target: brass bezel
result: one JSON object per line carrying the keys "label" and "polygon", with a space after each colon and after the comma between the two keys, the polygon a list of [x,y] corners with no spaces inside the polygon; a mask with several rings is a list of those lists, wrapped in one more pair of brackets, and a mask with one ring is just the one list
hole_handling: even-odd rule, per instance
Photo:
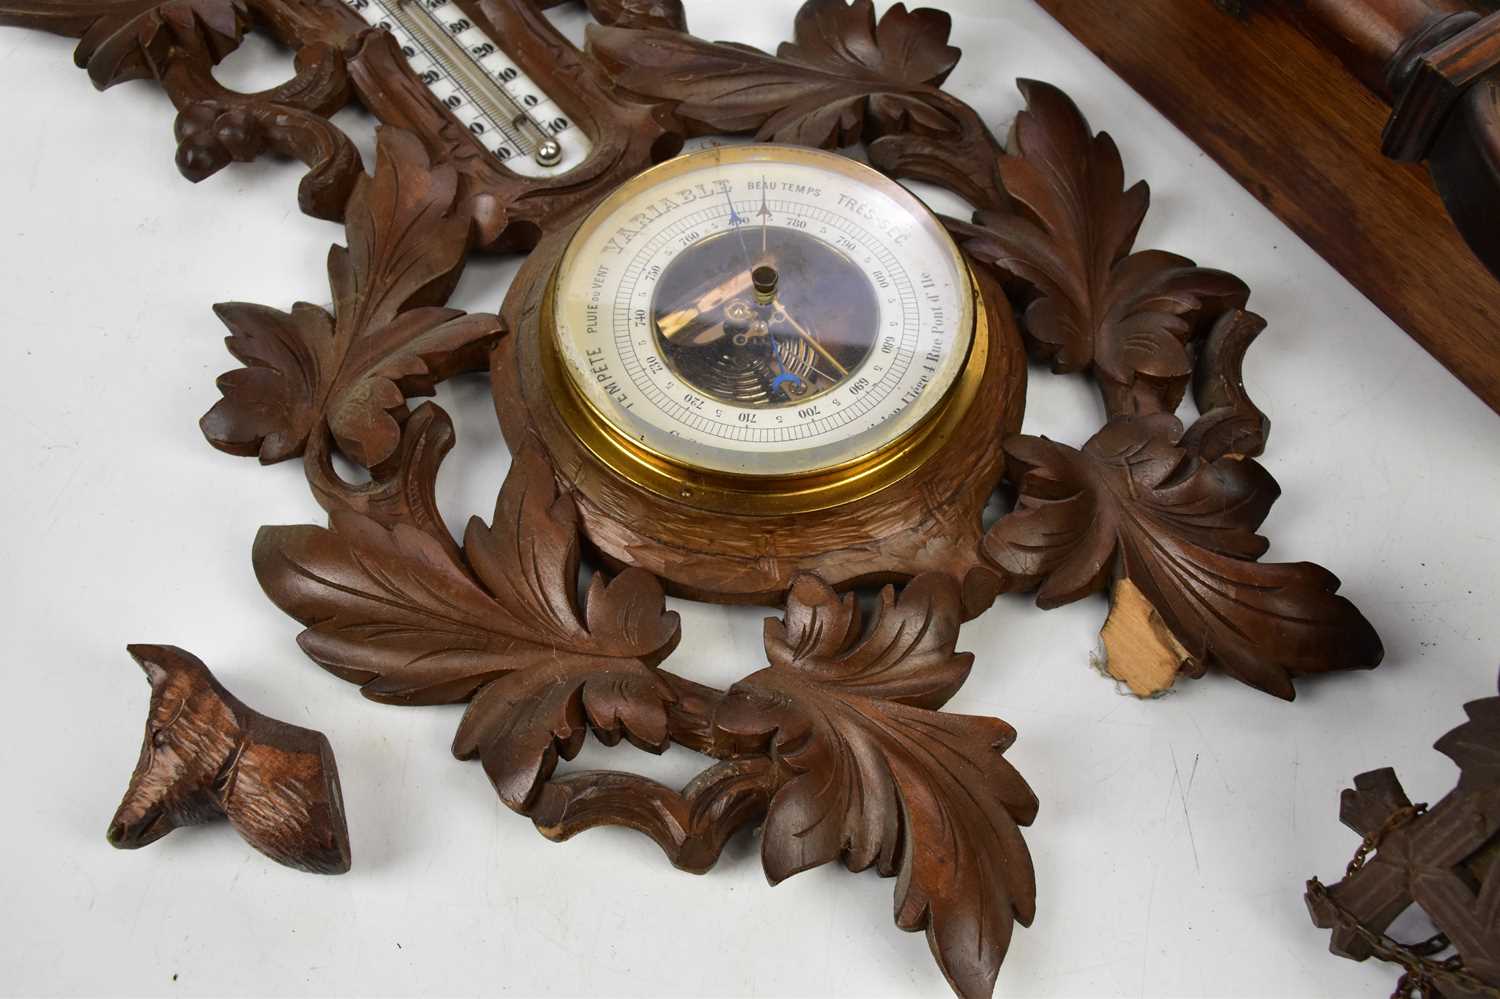
{"label": "brass bezel", "polygon": [[[969,348],[959,372],[932,410],[903,434],[860,457],[832,466],[786,475],[739,474],[701,467],[663,454],[636,441],[598,409],[572,377],[560,352],[555,314],[558,282],[570,249],[587,229],[589,218],[573,234],[549,277],[542,301],[539,329],[541,366],[549,396],[565,422],[588,451],[621,478],[666,499],[712,511],[739,514],[787,514],[827,509],[867,497],[904,479],[918,469],[947,442],[978,393],[989,359],[989,320],[974,277],[956,244],[951,250],[968,285]],[[644,186],[695,168],[698,153],[665,162],[634,177],[591,210],[590,218]],[[742,155],[770,148],[787,159],[825,164],[834,159],[855,168],[841,167],[847,173],[871,169],[844,157],[801,148],[756,146],[714,150]],[[912,196],[935,223],[937,217]],[[885,183],[893,182],[874,171],[869,171]]]}

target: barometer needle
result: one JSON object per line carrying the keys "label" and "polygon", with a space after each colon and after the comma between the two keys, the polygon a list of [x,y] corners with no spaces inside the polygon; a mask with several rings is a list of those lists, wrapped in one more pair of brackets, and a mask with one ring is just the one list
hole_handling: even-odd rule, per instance
{"label": "barometer needle", "polygon": [[849,373],[847,369],[836,360],[817,340],[810,332],[793,318],[790,314],[782,311],[786,322],[792,327],[794,331],[806,341],[810,347],[832,366],[838,373],[840,377],[847,377]]}
{"label": "barometer needle", "polygon": [[724,181],[725,185],[723,192],[730,209],[729,223],[737,234],[745,260],[747,271],[753,270],[754,265],[751,259],[745,240],[743,229],[744,218],[738,215],[731,196],[729,182]]}
{"label": "barometer needle", "polygon": [[694,320],[718,307],[736,295],[752,288],[752,275],[747,271],[735,275],[723,282],[700,293],[690,306],[657,318],[657,326],[661,333],[670,340]]}
{"label": "barometer needle", "polygon": [[761,181],[762,204],[757,214],[761,219],[762,247],[762,257],[768,256],[768,224],[772,214],[768,207],[766,192],[766,181],[763,174]]}

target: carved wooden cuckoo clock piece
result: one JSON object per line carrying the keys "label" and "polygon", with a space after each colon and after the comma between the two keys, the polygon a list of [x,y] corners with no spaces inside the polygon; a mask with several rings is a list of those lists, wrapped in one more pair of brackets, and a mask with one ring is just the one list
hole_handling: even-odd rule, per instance
{"label": "carved wooden cuckoo clock piece", "polygon": [[[1381,643],[1329,572],[1310,563],[1264,564],[1259,528],[1279,490],[1258,462],[1270,425],[1244,389],[1240,362],[1262,327],[1242,281],[1167,252],[1133,249],[1149,200],[1144,183],[1127,189],[1119,153],[1059,90],[1030,81],[1007,144],[941,84],[959,61],[946,13],[894,4],[877,19],[871,0],[808,0],[776,53],[692,37],[679,0],[587,0],[597,23],[580,51],[527,0],[0,0],[0,20],[71,34],[96,85],[154,76],[177,104],[178,167],[193,181],[270,151],[302,161],[301,208],[346,227],[307,303],[217,305],[235,359],[201,428],[214,447],[269,463],[300,458],[329,524],[263,528],[253,566],[270,599],[304,624],[302,650],[374,700],[404,704],[468,703],[452,751],[480,761],[502,800],[554,839],[607,823],[643,831],[683,870],[707,871],[735,830],[763,823],[762,860],[771,882],[831,862],[896,878],[896,924],[926,933],[941,971],[960,995],[990,994],[1016,924],[1036,913],[1032,865],[1020,830],[1036,817],[1037,797],[1002,755],[1016,734],[1004,721],[941,711],[970,672],[959,629],[1005,592],[1033,590],[1044,608],[1111,591],[1112,669],[1146,693],[1214,668],[1289,700],[1295,675],[1377,665]],[[445,412],[411,400],[465,370],[489,370],[501,429],[515,457],[492,515],[450,532],[433,498],[438,469],[455,436]],[[668,670],[683,633],[664,595],[767,604],[763,667],[719,691]],[[1063,375],[1093,376],[1108,411],[1104,427],[1079,447],[1020,434],[1028,350]],[[589,736],[657,753],[676,743],[707,756],[706,770],[680,790],[622,771],[557,772]],[[255,26],[296,50],[296,77],[263,93],[237,93],[216,82],[211,69]],[[531,251],[498,314],[465,314],[446,305],[470,252]],[[329,115],[357,100],[382,122],[370,171]],[[934,217],[897,179],[939,183],[975,207],[972,220]],[[686,139],[717,133],[756,140],[677,156]],[[1004,484],[1020,497],[1013,510],[986,526],[985,506]],[[369,470],[358,484],[336,473],[338,455]],[[1189,391],[1200,415],[1185,427],[1174,414]],[[862,143],[869,167],[835,152]],[[867,614],[852,590],[877,588]]]}

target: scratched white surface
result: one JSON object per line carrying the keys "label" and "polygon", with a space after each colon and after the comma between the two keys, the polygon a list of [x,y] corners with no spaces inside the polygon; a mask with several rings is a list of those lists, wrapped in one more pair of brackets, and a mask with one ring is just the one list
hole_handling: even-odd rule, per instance
{"label": "scratched white surface", "polygon": [[[247,556],[256,526],[318,519],[296,463],[266,469],[210,450],[195,428],[229,362],[210,302],[327,300],[321,261],[340,230],[294,211],[298,169],[282,163],[238,166],[194,188],[175,176],[169,103],[145,83],[94,94],[65,40],[0,28],[0,362],[10,394],[0,461],[0,629],[5,636],[0,793],[0,990],[10,994],[373,995],[937,995],[945,990],[922,938],[892,928],[890,881],[823,868],[768,889],[747,836],[704,878],[673,872],[652,844],[626,831],[596,831],[554,846],[497,803],[480,770],[447,754],[458,710],[378,707],[304,659],[293,645],[297,627],[260,595]],[[1019,104],[1011,79],[1031,75],[1061,84],[1121,143],[1131,177],[1149,176],[1157,199],[1142,239],[1242,274],[1272,325],[1248,357],[1247,379],[1275,425],[1267,462],[1286,492],[1267,523],[1272,557],[1328,564],[1381,631],[1389,653],[1380,671],[1305,682],[1291,705],[1212,677],[1150,704],[1123,697],[1088,665],[1104,606],[1100,599],[1043,614],[1019,598],[1003,601],[961,636],[979,662],[953,709],[1002,715],[1021,731],[1011,755],[1043,801],[1030,839],[1040,888],[1037,924],[1016,934],[999,993],[1014,996],[1379,996],[1392,973],[1329,957],[1299,898],[1307,875],[1337,876],[1356,842],[1336,821],[1338,793],[1356,772],[1395,763],[1415,799],[1436,798],[1455,774],[1429,744],[1461,718],[1461,702],[1493,692],[1500,652],[1500,421],[1138,98],[1026,0],[949,2],[966,55],[950,85],[1003,129]],[[338,752],[355,852],[352,874],[321,879],[276,867],[220,826],[183,830],[135,854],[111,851],[102,834],[136,757],[148,690],[122,648],[127,641],[176,642],[201,654],[236,693],[268,714],[324,729]],[[443,388],[461,438],[439,484],[450,525],[489,508],[506,466],[483,379]],[[687,635],[673,668],[723,684],[758,667],[759,613],[680,605]],[[689,15],[700,34],[771,46],[788,32],[795,2],[694,2]],[[1098,419],[1088,392],[1035,372],[1026,429],[1079,444]],[[697,760],[590,748],[583,759],[686,780]],[[458,295],[466,308],[496,308],[514,263],[472,266]],[[285,57],[257,44],[226,62],[225,78],[257,87],[279,78]]]}

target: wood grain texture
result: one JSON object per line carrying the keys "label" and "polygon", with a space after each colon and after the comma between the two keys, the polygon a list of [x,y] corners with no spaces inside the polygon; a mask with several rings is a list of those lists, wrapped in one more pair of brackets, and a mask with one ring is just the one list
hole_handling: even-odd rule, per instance
{"label": "wood grain texture", "polygon": [[[1331,952],[1357,961],[1375,957],[1404,967],[1402,986],[1420,988],[1420,995],[1467,999],[1491,999],[1500,994],[1500,696],[1467,703],[1468,721],[1443,736],[1434,746],[1460,768],[1457,786],[1431,808],[1412,804],[1392,768],[1360,774],[1341,796],[1340,818],[1365,840],[1343,879],[1326,887],[1316,879],[1308,881],[1307,902],[1315,926],[1331,930]],[[1422,943],[1402,943],[1387,935],[1393,921],[1414,904],[1436,925],[1438,936]]]}
{"label": "wood grain texture", "polygon": [[1047,10],[1243,184],[1253,194],[1481,398],[1500,412],[1500,340],[1495,332],[1500,310],[1500,284],[1476,258],[1449,220],[1443,204],[1420,168],[1386,160],[1380,153],[1380,137],[1390,110],[1351,76],[1338,59],[1281,15],[1277,4],[1254,4],[1242,22],[1205,3],[1153,0],[1122,4],[1107,0],[1037,0]]}
{"label": "wood grain texture", "polygon": [[454,743],[456,757],[480,758],[503,801],[517,811],[527,812],[558,759],[576,756],[589,730],[610,746],[625,738],[647,751],[662,752],[668,744],[666,705],[673,699],[670,688],[652,668],[674,649],[680,637],[678,615],[665,610],[658,581],[641,569],[628,569],[612,579],[595,573],[582,607],[577,598],[580,547],[575,503],[557,490],[553,469],[538,449],[518,454],[489,526],[474,517],[465,532],[461,560],[455,560],[435,537],[403,522],[389,528],[354,511],[333,513],[328,530],[311,526],[263,528],[252,558],[262,586],[276,604],[308,626],[298,641],[310,657],[335,674],[360,685],[366,697],[389,704],[469,703]]}
{"label": "wood grain texture", "polygon": [[991,528],[985,539],[985,552],[1011,576],[1036,589],[1039,606],[1058,606],[1105,587],[1118,577],[1131,580],[1140,595],[1140,627],[1148,627],[1151,614],[1159,615],[1188,656],[1187,671],[1196,677],[1213,666],[1254,687],[1287,699],[1294,697],[1293,675],[1377,666],[1384,651],[1372,627],[1351,603],[1335,594],[1340,582],[1331,572],[1310,563],[1260,563],[1269,543],[1255,533],[1280,492],[1271,476],[1251,458],[1205,461],[1181,445],[1183,427],[1174,415],[1115,418],[1078,451],[1040,437],[1018,436],[1007,440],[1006,451],[1022,475],[1018,508]]}
{"label": "wood grain texture", "polygon": [[1193,672],[1192,656],[1173,635],[1171,629],[1127,575],[1116,579],[1110,594],[1111,611],[1100,634],[1105,654],[1104,666],[1111,676],[1125,684],[1136,697],[1152,697],[1169,690],[1181,672]]}
{"label": "wood grain texture", "polygon": [[151,844],[176,828],[225,818],[249,844],[279,863],[313,873],[338,874],[350,870],[351,853],[337,769],[331,747],[322,733],[274,720],[245,706],[224,688],[201,661],[184,650],[172,646],[132,645],[127,649],[145,673],[151,687],[151,702],[140,757],[127,791],[109,827],[107,838],[116,848],[133,849]]}
{"label": "wood grain texture", "polygon": [[871,163],[891,175],[932,182],[956,191],[977,207],[995,208],[1005,203],[992,154],[998,146],[986,125],[968,105],[943,91],[941,85],[958,61],[960,50],[948,43],[952,20],[944,11],[895,4],[877,19],[871,0],[813,0],[800,9],[793,28],[794,39],[779,46],[774,55],[746,45],[706,41],[681,32],[590,27],[587,52],[620,88],[653,100],[668,102],[673,116],[689,134],[750,133],[760,141],[788,142],[833,149],[864,140]]}
{"label": "wood grain texture", "polygon": [[466,314],[443,306],[464,268],[470,220],[459,198],[458,176],[451,165],[431,163],[421,142],[413,134],[385,126],[379,133],[375,174],[358,178],[345,211],[348,245],[330,248],[327,277],[333,296],[333,312],[302,302],[287,311],[244,303],[222,303],[214,309],[230,331],[226,346],[245,365],[219,377],[222,399],[199,422],[205,437],[220,450],[273,463],[304,454],[310,439],[329,433],[343,454],[367,468],[379,467],[396,453],[409,396],[431,394],[436,383],[462,371],[482,368],[503,330],[496,315]]}
{"label": "wood grain texture", "polygon": [[[1016,734],[1000,720],[941,713],[970,672],[973,656],[955,651],[965,609],[959,583],[941,572],[918,575],[901,590],[883,589],[874,621],[866,630],[856,598],[807,573],[791,581],[782,618],[767,619],[764,640],[768,666],[721,692],[674,676],[659,667],[680,641],[680,625],[655,577],[639,568],[595,575],[579,601],[580,511],[540,448],[533,444],[516,456],[490,523],[471,520],[456,556],[431,533],[398,518],[392,527],[351,509],[334,512],[330,526],[264,527],[253,551],[256,574],[272,600],[308,627],[298,640],[310,657],[375,700],[400,704],[468,703],[452,748],[456,757],[480,759],[501,800],[557,840],[603,824],[635,829],[652,837],[680,869],[706,871],[736,829],[764,820],[762,861],[772,883],[827,862],[898,878],[896,922],[903,929],[926,932],[939,966],[961,996],[990,994],[1016,923],[1029,924],[1036,908],[1030,855],[1018,829],[1036,816],[1036,796],[1002,756]],[[579,753],[589,732],[609,746],[623,740],[657,754],[674,741],[720,759],[680,792],[626,772],[590,771],[554,778],[556,764]],[[416,481],[391,493],[423,496],[436,465],[410,461],[400,467]],[[412,436],[441,432],[441,421],[406,424]]]}
{"label": "wood grain texture", "polygon": [[[480,761],[502,801],[556,840],[605,824],[643,832],[682,870],[708,870],[736,830],[762,822],[762,864],[772,882],[829,862],[895,878],[897,926],[925,933],[946,979],[961,996],[990,995],[1014,929],[1035,914],[1034,871],[1020,831],[1036,815],[1036,796],[1002,756],[1016,733],[1000,719],[942,713],[973,663],[957,649],[960,627],[1008,589],[1035,588],[1044,607],[1108,588],[1118,596],[1110,624],[1151,639],[1115,647],[1157,669],[1156,682],[1216,666],[1262,689],[1290,698],[1294,674],[1375,665],[1380,642],[1328,572],[1310,564],[1264,565],[1257,529],[1278,489],[1257,463],[1270,427],[1243,384],[1242,359],[1265,323],[1247,309],[1249,289],[1236,277],[1134,242],[1150,200],[1144,184],[1126,189],[1119,150],[1057,89],[1023,80],[1027,106],[1003,145],[972,109],[940,88],[959,58],[946,13],[859,0],[808,0],[775,53],[690,37],[677,0],[588,0],[597,20],[582,52],[556,32],[533,0],[453,0],[586,129],[594,145],[588,161],[558,178],[520,178],[483,150],[415,77],[390,39],[333,0],[0,0],[0,17],[80,37],[80,59],[104,82],[154,75],[178,104],[178,166],[192,178],[273,151],[306,164],[302,208],[343,222],[347,240],[328,254],[333,307],[220,305],[231,351],[244,365],[220,378],[223,397],[201,424],[214,446],[269,462],[298,457],[329,524],[263,528],[252,561],[265,593],[305,627],[298,641],[308,656],[376,701],[411,705],[467,703],[452,751]],[[980,209],[972,220],[944,220],[973,267],[990,328],[977,391],[926,461],[869,496],[795,518],[746,507],[726,516],[660,497],[608,470],[566,426],[541,370],[542,298],[574,225],[606,193],[694,135],[723,132],[831,148],[858,141],[886,174],[941,183]],[[444,378],[486,364],[513,462],[489,521],[473,518],[456,540],[436,508],[435,485],[454,425],[436,404],[408,405]],[[663,668],[682,636],[667,589],[695,598],[765,602],[782,609],[764,625],[765,667],[720,691]],[[1017,434],[1023,415],[1027,349],[1061,373],[1094,378],[1108,408],[1108,423],[1081,448]],[[590,735],[657,753],[675,744],[710,757],[706,770],[680,790],[615,770],[557,775]],[[209,71],[255,23],[299,51],[294,79],[260,95],[224,91]],[[532,249],[497,317],[446,308],[468,252]],[[382,122],[371,174],[327,116],[356,99]],[[1021,502],[987,531],[980,516],[1009,471]],[[1173,414],[1191,391],[1201,417],[1185,429]],[[881,585],[868,625],[854,588]],[[339,455],[369,470],[360,483],[339,477]],[[582,585],[586,545],[603,563]]]}
{"label": "wood grain texture", "polygon": [[667,499],[614,473],[580,442],[557,407],[541,367],[541,304],[549,275],[566,244],[566,232],[537,247],[515,282],[501,313],[516,330],[492,355],[492,380],[501,427],[512,450],[535,438],[546,448],[567,487],[577,493],[584,529],[592,545],[612,564],[642,566],[669,583],[674,592],[697,599],[779,604],[796,574],[813,571],[841,588],[909,578],[922,572],[945,572],[961,585],[969,618],[985,610],[1000,590],[999,576],[978,556],[982,512],[1003,472],[1002,439],[1019,429],[1025,398],[1026,358],[1007,303],[994,280],[979,279],[991,320],[989,352],[977,399],[934,456],[902,480],[866,498],[817,512],[771,515],[748,508],[741,515],[719,514]]}
{"label": "wood grain texture", "polygon": [[[1124,165],[1110,136],[1094,132],[1073,101],[1051,86],[1023,80],[1027,102],[997,168],[1011,199],[1007,211],[978,211],[973,224],[950,221],[949,228],[973,257],[1003,280],[1021,312],[1031,349],[1061,371],[1093,374],[1110,415],[1107,424],[1078,451],[1042,437],[1012,436],[1004,443],[1019,501],[984,536],[984,553],[1003,571],[1007,586],[1037,590],[1039,607],[1059,606],[1101,589],[1136,599],[1112,608],[1108,626],[1117,655],[1111,671],[1133,676],[1146,694],[1176,674],[1163,668],[1169,654],[1185,649],[1190,677],[1214,667],[1269,693],[1291,699],[1293,674],[1374,667],[1384,652],[1372,627],[1349,602],[1336,596],[1338,579],[1315,564],[1259,564],[1267,543],[1255,533],[1280,491],[1267,471],[1250,459],[1264,450],[1269,423],[1245,392],[1240,373],[1244,353],[1265,323],[1244,309],[1250,292],[1238,279],[1169,253],[1134,247],[1150,201],[1144,182],[1123,191]],[[1201,416],[1186,431],[1175,414],[1190,386]],[[1120,634],[1156,634],[1164,622],[1173,639],[1121,644]],[[1155,677],[1141,684],[1142,669]]]}

